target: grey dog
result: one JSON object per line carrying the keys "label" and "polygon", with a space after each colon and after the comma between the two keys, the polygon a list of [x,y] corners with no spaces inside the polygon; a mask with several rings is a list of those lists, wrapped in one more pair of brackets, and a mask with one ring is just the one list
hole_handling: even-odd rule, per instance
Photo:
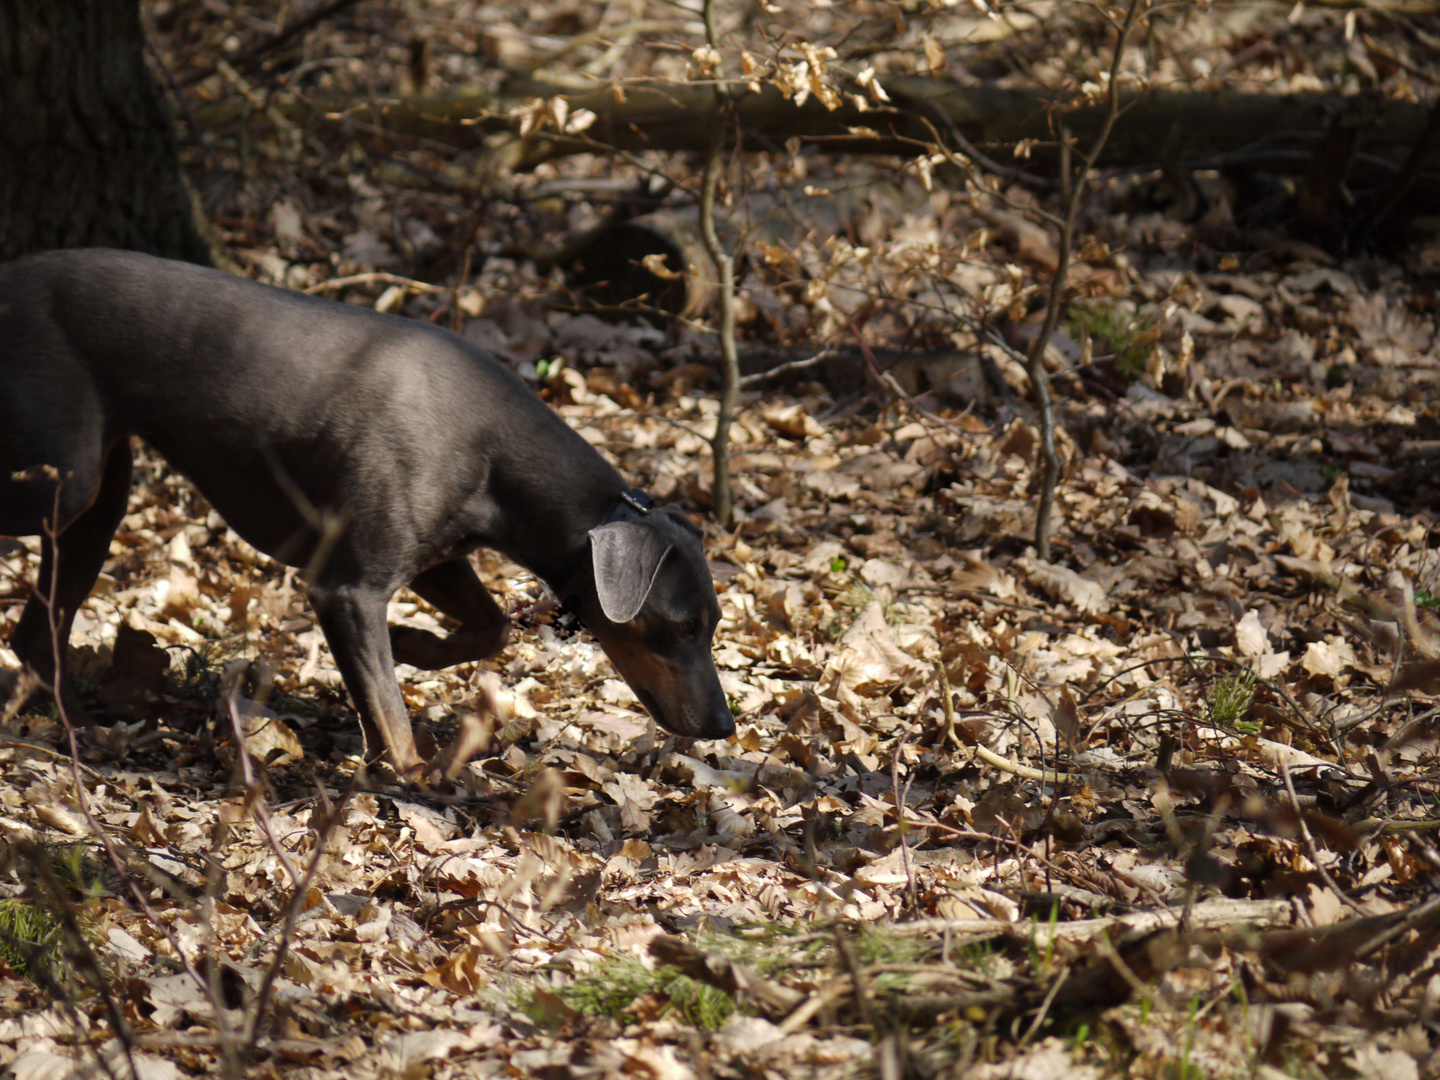
{"label": "grey dog", "polygon": [[[659,724],[680,735],[721,738],[735,729],[710,651],[720,613],[699,530],[676,507],[656,508],[500,362],[463,338],[427,324],[246,281],[224,272],[129,252],[94,249],[47,252],[0,265],[0,535],[42,535],[41,573],[11,641],[19,658],[43,684],[56,679],[52,616],[40,598],[54,594],[60,642],[98,576],[129,497],[132,434],[142,437],[192,481],[240,537],[285,564],[313,570],[308,589],[323,630],[362,721],[369,756],[385,751],[402,777],[424,770],[394,673],[396,660],[430,670],[488,657],[503,648],[510,624],[465,557],[483,545],[535,572],[580,618]],[[461,625],[447,636],[386,625],[386,602],[404,585]]]}

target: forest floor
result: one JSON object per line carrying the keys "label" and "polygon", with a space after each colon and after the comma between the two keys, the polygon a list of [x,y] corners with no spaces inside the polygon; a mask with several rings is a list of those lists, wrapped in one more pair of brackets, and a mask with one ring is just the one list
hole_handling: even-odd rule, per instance
{"label": "forest floor", "polygon": [[[75,1075],[706,1077],[1411,1077],[1440,1075],[1439,846],[1440,557],[1431,539],[1440,472],[1435,238],[1345,257],[1279,230],[1220,174],[1197,179],[1200,208],[1179,209],[1162,170],[1101,176],[1083,205],[1080,252],[1050,357],[1064,459],[1051,560],[1033,550],[1038,422],[1021,356],[1041,320],[1058,235],[1027,211],[1053,193],[949,186],[906,161],[834,159],[794,147],[732,163],[737,191],[807,190],[791,235],[754,240],[742,269],[741,344],[747,372],[832,350],[811,366],[746,386],[733,436],[737,526],[721,529],[710,514],[717,347],[703,320],[600,319],[538,263],[656,170],[676,181],[666,205],[693,204],[694,159],[581,154],[461,190],[454,178],[483,175],[484,153],[385,143],[362,132],[265,125],[224,137],[185,126],[186,103],[338,91],[363,97],[473,83],[557,57],[597,78],[678,77],[703,35],[694,13],[659,3],[629,5],[626,35],[592,34],[600,5],[359,2],[229,74],[214,67],[273,36],[286,4],[148,0],[143,12],[180,121],[184,161],[218,240],[246,275],[450,326],[501,356],[631,480],[702,524],[722,610],[714,655],[739,728],[730,741],[682,741],[657,730],[599,648],[520,567],[483,552],[476,565],[516,625],[500,657],[440,672],[398,671],[422,743],[443,745],[473,716],[490,740],[449,791],[423,791],[359,766],[360,730],[297,576],[254,552],[148,451],[101,585],[78,616],[70,665],[97,725],[78,729],[38,701],[0,729],[0,812],[9,870],[0,911],[0,1063],[18,1079]],[[1357,69],[1394,97],[1436,56],[1435,17],[1219,5],[1157,21],[1126,61],[1160,84],[1224,69],[1227,85],[1346,90]],[[881,74],[949,54],[951,70],[1064,86],[1104,60],[1108,39],[1079,12],[1029,4],[997,24],[970,8],[932,8],[864,54]],[[819,44],[901,17],[888,5],[784,9]],[[38,543],[0,540],[0,638],[9,632],[38,568]],[[390,621],[439,629],[444,617],[402,592]],[[761,213],[736,194],[726,214]]]}

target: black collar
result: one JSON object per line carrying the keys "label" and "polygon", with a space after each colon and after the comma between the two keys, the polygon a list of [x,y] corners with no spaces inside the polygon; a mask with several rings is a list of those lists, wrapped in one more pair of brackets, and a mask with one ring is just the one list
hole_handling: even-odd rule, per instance
{"label": "black collar", "polygon": [[632,514],[644,517],[656,508],[655,499],[643,489],[629,488],[620,493],[618,503],[606,519],[605,524],[632,519]]}
{"label": "black collar", "polygon": [[[655,498],[641,488],[628,488],[621,492],[617,503],[602,524],[610,524],[620,521],[633,520],[648,515],[656,508]],[[580,565],[568,576],[566,585],[561,590],[560,604],[563,610],[578,621],[580,620],[580,598],[576,586],[578,581],[589,568],[589,557],[582,557]]]}

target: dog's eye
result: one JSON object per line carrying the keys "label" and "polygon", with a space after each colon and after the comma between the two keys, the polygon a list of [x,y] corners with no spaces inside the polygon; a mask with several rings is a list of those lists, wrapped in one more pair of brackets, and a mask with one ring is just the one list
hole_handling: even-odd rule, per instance
{"label": "dog's eye", "polygon": [[682,633],[688,637],[693,637],[699,633],[701,626],[701,620],[697,615],[686,620],[682,626]]}

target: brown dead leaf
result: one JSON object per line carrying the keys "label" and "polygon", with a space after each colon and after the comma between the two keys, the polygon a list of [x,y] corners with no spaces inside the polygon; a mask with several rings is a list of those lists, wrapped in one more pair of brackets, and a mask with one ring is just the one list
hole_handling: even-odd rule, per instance
{"label": "brown dead leaf", "polygon": [[250,602],[254,595],[253,590],[245,585],[237,585],[230,592],[227,603],[230,624],[241,630],[248,628],[248,611]]}
{"label": "brown dead leaf", "polygon": [[1067,567],[1028,557],[1023,557],[1015,560],[1015,566],[1023,571],[1032,582],[1058,601],[1070,604],[1077,611],[1084,614],[1094,614],[1108,610],[1109,605],[1104,586],[1097,582],[1089,580]]}
{"label": "brown dead leaf", "polygon": [[434,852],[442,851],[445,843],[456,835],[458,829],[454,822],[439,811],[417,802],[396,800],[395,807],[402,821],[413,830],[416,844],[424,850]]}
{"label": "brown dead leaf", "polygon": [[1253,610],[1247,612],[1236,626],[1236,647],[1242,656],[1259,656],[1268,655],[1272,651],[1267,633],[1261,624],[1257,612]]}
{"label": "brown dead leaf", "polygon": [[1302,667],[1311,674],[1334,680],[1338,679],[1345,669],[1354,667],[1356,659],[1353,649],[1345,640],[1333,636],[1329,640],[1309,643],[1301,661]]}
{"label": "brown dead leaf", "polygon": [[858,694],[869,694],[918,677],[926,671],[925,665],[904,652],[896,645],[892,628],[886,623],[883,609],[877,601],[871,601],[862,610],[841,639],[838,650],[830,665],[848,689]]}
{"label": "brown dead leaf", "polygon": [[143,803],[138,816],[128,835],[132,842],[143,847],[153,847],[163,845],[166,841],[162,825],[157,821],[148,803]]}
{"label": "brown dead leaf", "polygon": [[181,566],[177,565],[172,568],[168,579],[164,584],[164,594],[160,606],[161,616],[166,619],[172,618],[187,622],[195,609],[203,605],[197,579],[193,573]]}
{"label": "brown dead leaf", "polygon": [[518,826],[530,821],[539,820],[546,831],[553,830],[559,820],[564,801],[564,783],[561,774],[554,769],[546,768],[539,772],[521,797],[512,806],[510,817],[511,823]]}
{"label": "brown dead leaf", "polygon": [[257,702],[237,695],[236,704],[245,738],[245,750],[255,759],[272,766],[282,766],[302,761],[305,753],[297,735],[276,713]]}
{"label": "brown dead leaf", "polygon": [[1081,730],[1081,724],[1078,708],[1068,686],[1062,687],[1057,701],[1051,712],[1051,718],[1056,728],[1072,751]]}
{"label": "brown dead leaf", "polygon": [[421,977],[424,982],[432,986],[445,989],[457,995],[466,996],[476,994],[488,981],[484,968],[485,953],[476,946],[465,945],[454,951],[443,964],[424,973]]}
{"label": "brown dead leaf", "polygon": [[784,437],[795,440],[801,440],[809,436],[817,436],[823,434],[824,430],[816,420],[810,416],[801,403],[794,403],[789,405],[768,407],[762,411],[761,415],[767,425],[773,430]]}

